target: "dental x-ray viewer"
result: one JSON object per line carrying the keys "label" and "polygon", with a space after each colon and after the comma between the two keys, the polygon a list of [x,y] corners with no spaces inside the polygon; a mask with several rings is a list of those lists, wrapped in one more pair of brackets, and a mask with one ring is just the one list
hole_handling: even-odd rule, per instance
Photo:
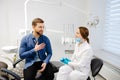
{"label": "dental x-ray viewer", "polygon": [[[19,51],[20,58],[25,59],[25,63],[24,76],[24,80],[36,80],[35,77],[39,77],[38,78],[37,80],[53,80],[54,76],[54,75],[53,71],[52,66],[49,62],[51,58],[52,54],[52,51],[50,41],[47,36],[43,35],[44,27],[44,22],[43,20],[39,18],[35,18],[32,23],[33,32],[27,35],[22,39]],[[40,74],[42,74],[41,76],[37,76]]]}
{"label": "dental x-ray viewer", "polygon": [[65,65],[61,67],[60,67],[59,71],[57,75],[57,80],[87,80],[89,74],[90,68],[90,66],[91,60],[93,56],[93,52],[89,44],[89,40],[88,38],[89,32],[87,28],[85,27],[79,27],[77,30],[75,35],[76,39],[76,43],[74,53],[71,58],[71,59],[66,58],[62,58],[60,61],[64,63]]}

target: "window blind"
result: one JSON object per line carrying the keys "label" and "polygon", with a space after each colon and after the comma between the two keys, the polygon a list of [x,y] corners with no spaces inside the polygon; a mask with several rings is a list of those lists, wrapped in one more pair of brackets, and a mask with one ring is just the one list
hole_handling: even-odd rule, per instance
{"label": "window blind", "polygon": [[103,49],[107,51],[111,52],[120,56],[120,0],[107,0],[106,16],[105,21],[105,25],[104,40]]}

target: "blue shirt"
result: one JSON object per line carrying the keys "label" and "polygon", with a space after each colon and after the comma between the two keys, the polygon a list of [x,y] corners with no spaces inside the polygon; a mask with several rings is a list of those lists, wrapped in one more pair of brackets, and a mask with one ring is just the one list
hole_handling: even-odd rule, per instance
{"label": "blue shirt", "polygon": [[[34,35],[32,33],[28,35],[27,35],[24,37],[23,38],[20,45],[19,51],[19,55],[21,59],[25,59],[25,69],[32,65],[32,63],[33,65],[35,61],[36,63],[36,57],[37,55],[34,49],[36,42]],[[38,44],[45,43],[45,48],[38,51],[37,52],[40,59],[42,61],[46,63],[48,63],[51,58],[52,54],[52,50],[51,46],[50,41],[47,36],[43,35],[41,35],[38,39]]]}

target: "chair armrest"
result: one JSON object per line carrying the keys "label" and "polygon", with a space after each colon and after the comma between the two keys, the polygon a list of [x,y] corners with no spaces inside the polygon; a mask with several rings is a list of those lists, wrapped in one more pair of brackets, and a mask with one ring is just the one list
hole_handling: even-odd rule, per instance
{"label": "chair armrest", "polygon": [[24,59],[19,59],[13,63],[13,68],[15,68],[17,64],[23,60]]}
{"label": "chair armrest", "polygon": [[21,77],[15,73],[11,71],[4,68],[1,68],[1,71],[13,76],[16,80],[21,80]]}

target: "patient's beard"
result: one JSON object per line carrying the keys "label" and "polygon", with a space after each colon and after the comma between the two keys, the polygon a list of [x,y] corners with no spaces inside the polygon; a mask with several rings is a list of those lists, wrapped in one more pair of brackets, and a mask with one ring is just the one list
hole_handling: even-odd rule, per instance
{"label": "patient's beard", "polygon": [[43,35],[41,34],[40,33],[36,31],[36,32],[39,36]]}

